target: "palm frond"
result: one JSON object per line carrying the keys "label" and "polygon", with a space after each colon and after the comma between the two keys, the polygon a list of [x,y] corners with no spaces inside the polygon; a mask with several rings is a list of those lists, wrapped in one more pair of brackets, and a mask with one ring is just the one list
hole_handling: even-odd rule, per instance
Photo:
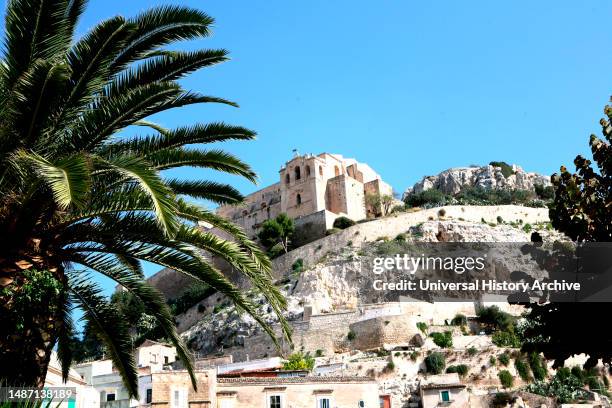
{"label": "palm frond", "polygon": [[111,169],[123,175],[126,179],[134,181],[150,198],[153,204],[155,213],[159,224],[167,235],[172,235],[178,225],[178,220],[175,214],[176,210],[174,196],[172,191],[152,168],[148,163],[137,157],[133,156],[125,156],[112,159],[106,162]]}
{"label": "palm frond", "polygon": [[179,6],[161,6],[146,11],[129,21],[136,29],[129,42],[123,50],[116,58],[113,65],[115,70],[119,70],[131,63],[140,60],[150,52],[170,43],[185,40],[208,36],[214,19],[200,10]]}
{"label": "palm frond", "polygon": [[181,199],[177,199],[178,215],[183,218],[195,222],[205,222],[212,225],[216,228],[227,233],[235,239],[250,255],[256,263],[259,269],[267,271],[271,270],[271,261],[258,245],[250,239],[241,227],[222,217],[196,205],[188,203]]}
{"label": "palm frond", "polygon": [[232,174],[241,176],[254,183],[258,180],[255,173],[248,164],[231,154],[220,150],[211,150],[207,151],[199,150],[173,149],[167,149],[150,154],[146,156],[147,158],[157,170],[166,170],[178,167],[186,166],[206,168]]}
{"label": "palm frond", "polygon": [[82,206],[87,198],[89,192],[90,176],[87,160],[83,155],[78,155],[68,156],[61,159],[56,163],[52,163],[39,155],[21,150],[14,155],[14,161],[22,161],[30,164],[38,175],[52,191],[55,201],[59,208],[67,208],[71,205],[78,207]]}
{"label": "palm frond", "polygon": [[216,123],[202,124],[170,130],[156,126],[155,129],[161,134],[159,135],[113,142],[101,147],[100,154],[104,156],[126,152],[137,152],[147,154],[163,150],[180,147],[192,144],[204,144],[234,140],[253,140],[256,136],[256,132],[240,126],[234,126],[219,122]]}
{"label": "palm frond", "polygon": [[169,180],[166,180],[166,184],[172,189],[175,194],[186,195],[194,198],[208,200],[218,204],[235,204],[243,201],[244,198],[240,192],[230,185],[209,181],[191,181],[173,179]]}
{"label": "palm frond", "polygon": [[8,2],[5,25],[4,53],[3,60],[6,65],[3,80],[6,87],[11,88],[22,74],[28,70],[33,62],[38,59],[50,61],[60,58],[70,44],[72,34],[71,27],[64,18],[69,8],[70,0],[12,0]]}
{"label": "palm frond", "polygon": [[68,276],[69,289],[74,296],[74,301],[83,311],[84,318],[97,335],[101,338],[109,353],[113,363],[113,367],[119,372],[130,396],[138,398],[138,380],[137,369],[130,336],[123,316],[101,295],[102,289],[97,285],[93,283],[87,274],[77,275],[73,273]]}
{"label": "palm frond", "polygon": [[35,142],[58,103],[57,93],[65,87],[69,72],[68,66],[64,64],[55,64],[47,60],[38,59],[32,62],[29,67],[17,80],[6,97],[3,115],[5,120],[13,124],[13,129],[19,129],[19,132],[2,132],[1,150],[6,153],[11,151],[20,146],[30,146]]}
{"label": "palm frond", "polygon": [[112,279],[140,299],[144,305],[147,313],[153,316],[160,325],[168,338],[176,348],[177,354],[187,369],[190,375],[193,387],[197,390],[197,382],[193,370],[193,358],[184,342],[177,332],[173,317],[167,304],[162,294],[156,289],[143,280],[141,275],[135,274],[128,268],[124,268],[117,264],[117,261],[114,256],[102,254],[93,254],[82,257],[80,260],[76,259],[81,264],[99,272]]}
{"label": "palm frond", "polygon": [[72,342],[74,335],[74,323],[71,316],[73,309],[70,294],[64,299],[62,314],[62,327],[60,331],[57,346],[57,354],[61,367],[62,375],[62,379],[65,383],[68,379],[70,368],[72,364],[73,358]]}
{"label": "palm frond", "polygon": [[172,81],[180,79],[186,75],[199,69],[221,63],[228,60],[226,50],[201,50],[189,52],[173,51],[159,52],[132,68],[128,68],[107,87],[106,94],[111,95],[124,92],[134,87],[162,81]]}

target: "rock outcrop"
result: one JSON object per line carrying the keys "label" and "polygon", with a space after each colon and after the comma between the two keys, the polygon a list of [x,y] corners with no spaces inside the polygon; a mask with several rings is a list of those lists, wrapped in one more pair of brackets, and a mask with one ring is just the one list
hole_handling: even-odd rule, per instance
{"label": "rock outcrop", "polygon": [[426,176],[412,187],[406,190],[404,196],[413,193],[419,193],[431,189],[436,189],[447,194],[456,194],[466,187],[478,187],[488,189],[499,189],[534,190],[536,185],[548,186],[551,185],[549,176],[533,173],[527,173],[520,166],[514,165],[511,166],[512,174],[504,173],[501,167],[490,165],[478,167],[460,167],[448,169],[434,176]]}

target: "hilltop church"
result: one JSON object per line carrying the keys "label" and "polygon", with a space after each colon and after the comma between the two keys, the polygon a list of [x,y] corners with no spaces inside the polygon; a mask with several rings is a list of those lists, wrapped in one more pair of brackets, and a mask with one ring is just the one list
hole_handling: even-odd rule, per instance
{"label": "hilltop church", "polygon": [[301,155],[297,154],[279,170],[279,182],[248,195],[242,204],[221,206],[218,210],[218,214],[243,227],[249,236],[255,237],[262,223],[284,212],[295,221],[299,245],[314,240],[324,235],[326,230],[332,228],[333,222],[338,216],[345,216],[355,221],[378,216],[383,212],[379,205],[367,204],[367,195],[393,195],[392,188],[368,165],[336,154],[322,153],[316,156],[309,154]]}

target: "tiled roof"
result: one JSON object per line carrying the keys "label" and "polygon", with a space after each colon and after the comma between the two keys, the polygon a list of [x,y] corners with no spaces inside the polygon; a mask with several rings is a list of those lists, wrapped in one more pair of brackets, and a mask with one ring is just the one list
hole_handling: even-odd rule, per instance
{"label": "tiled roof", "polygon": [[288,377],[284,378],[276,377],[248,377],[226,378],[217,378],[217,382],[220,386],[261,385],[295,384],[314,383],[326,384],[343,383],[375,383],[374,379],[370,377],[342,376],[308,376],[304,377]]}
{"label": "tiled roof", "polygon": [[466,385],[459,383],[452,383],[448,384],[429,384],[421,385],[421,388],[426,390],[431,389],[435,389],[456,388],[462,388],[466,387]]}

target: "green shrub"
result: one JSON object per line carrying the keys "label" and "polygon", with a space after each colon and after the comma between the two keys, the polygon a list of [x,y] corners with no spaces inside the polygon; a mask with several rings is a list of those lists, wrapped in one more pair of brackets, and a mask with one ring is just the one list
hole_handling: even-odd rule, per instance
{"label": "green shrub", "polygon": [[292,268],[293,272],[300,273],[304,270],[304,262],[302,258],[298,258],[292,265]]}
{"label": "green shrub", "polygon": [[449,331],[445,331],[444,333],[440,333],[436,332],[430,333],[430,335],[433,339],[434,343],[438,346],[442,348],[448,348],[452,347],[452,333]]}
{"label": "green shrub", "polygon": [[311,357],[309,353],[304,354],[301,352],[297,352],[290,355],[287,360],[283,364],[283,370],[306,370],[310,371],[314,366],[315,362],[313,357]]}
{"label": "green shrub", "polygon": [[185,312],[192,307],[215,292],[211,287],[205,284],[198,283],[191,286],[177,298],[169,300],[168,303],[174,315],[177,315]]}
{"label": "green shrub", "polygon": [[415,362],[418,358],[420,354],[420,353],[416,351],[414,351],[410,353],[410,357],[411,361]]}
{"label": "green shrub", "polygon": [[489,331],[494,330],[510,331],[513,330],[513,325],[515,321],[514,317],[507,313],[502,311],[496,305],[488,307],[482,307],[478,309],[477,313],[478,321],[486,326]]}
{"label": "green shrub", "polygon": [[425,363],[427,371],[432,374],[441,374],[444,369],[446,365],[445,356],[441,353],[437,352],[433,352],[425,358]]}
{"label": "green shrub", "polygon": [[489,362],[491,366],[495,366],[497,361],[495,356],[490,356]]}
{"label": "green shrub", "polygon": [[584,370],[582,370],[582,368],[578,366],[574,366],[571,370],[571,375],[572,375],[578,379],[584,384],[586,376]]}
{"label": "green shrub", "polygon": [[555,195],[554,187],[552,186],[548,186],[544,187],[544,186],[540,184],[536,184],[534,187],[536,195],[541,199],[546,200],[550,200],[554,199]]}
{"label": "green shrub", "polygon": [[396,241],[405,242],[407,239],[407,235],[404,233],[399,233],[395,238]]}
{"label": "green shrub", "polygon": [[327,236],[332,235],[339,232],[341,230],[337,228],[333,228],[326,230],[326,231],[325,235]]}
{"label": "green shrub", "polygon": [[492,341],[496,346],[501,347],[521,348],[521,343],[520,339],[516,334],[512,332],[502,331],[496,331],[492,337]]}
{"label": "green shrub", "polygon": [[273,259],[278,257],[284,254],[285,252],[284,247],[280,244],[276,244],[267,250],[267,254],[269,258]]}
{"label": "green shrub", "polygon": [[389,361],[386,366],[386,369],[389,371],[393,371],[395,368],[395,363],[393,361]]}
{"label": "green shrub", "polygon": [[502,370],[498,373],[498,377],[503,388],[509,388],[513,387],[514,379],[511,373],[507,370]]}
{"label": "green shrub", "polygon": [[446,372],[449,373],[456,373],[463,377],[467,374],[469,370],[468,366],[464,364],[459,364],[461,365],[452,365],[448,367],[447,366]]}
{"label": "green shrub", "polygon": [[597,392],[601,394],[607,393],[607,392],[603,383],[600,379],[601,378],[594,376],[592,376],[587,379],[587,383],[589,388],[589,390]]}
{"label": "green shrub", "polygon": [[433,188],[419,193],[413,193],[406,196],[405,200],[406,206],[411,207],[427,207],[427,208],[444,205],[449,202],[452,202],[452,196],[444,193],[439,190]]}
{"label": "green shrub", "polygon": [[515,359],[515,367],[518,373],[522,380],[526,382],[530,381],[529,368],[529,367],[526,362],[521,358],[523,357],[518,357],[520,358]]}
{"label": "green shrub", "polygon": [[522,227],[524,228],[522,228],[525,233],[528,233],[532,231],[532,227],[531,224],[527,223]]}
{"label": "green shrub", "polygon": [[587,398],[587,393],[582,390],[583,385],[583,381],[574,375],[574,373],[582,376],[582,370],[578,367],[579,372],[574,370],[571,371],[567,369],[559,369],[553,378],[548,382],[540,381],[528,385],[526,389],[528,392],[549,397],[555,398],[557,402],[563,404]]}
{"label": "green shrub", "polygon": [[507,178],[516,173],[514,171],[512,168],[508,163],[501,161],[493,161],[489,163],[492,166],[501,168],[501,171],[505,178]]}
{"label": "green shrub", "polygon": [[535,380],[540,381],[544,380],[547,375],[547,370],[545,364],[540,357],[539,353],[532,352],[529,356],[529,362],[532,373]]}
{"label": "green shrub", "polygon": [[508,366],[510,359],[509,355],[506,353],[502,353],[504,354],[499,355],[497,359],[503,366]]}
{"label": "green shrub", "polygon": [[416,325],[419,330],[423,333],[426,333],[428,327],[426,323],[424,322],[417,322]]}
{"label": "green shrub", "polygon": [[315,352],[315,357],[320,357],[324,356],[324,350],[320,349],[317,349]]}
{"label": "green shrub", "polygon": [[442,208],[443,209],[438,210],[438,216],[440,217],[444,217],[446,214],[446,210]]}
{"label": "green shrub", "polygon": [[451,324],[455,326],[463,326],[467,324],[467,318],[465,315],[461,314],[456,314],[454,318],[451,320]]}
{"label": "green shrub", "polygon": [[497,216],[496,219],[498,224],[503,224],[504,222],[503,218],[501,216]]}
{"label": "green shrub", "polygon": [[339,229],[345,229],[352,226],[356,224],[353,220],[349,218],[344,216],[339,216],[341,217],[336,218],[333,223],[333,227]]}
{"label": "green shrub", "polygon": [[467,349],[467,352],[469,356],[473,356],[477,354],[478,352],[478,350],[474,347],[472,346]]}
{"label": "green shrub", "polygon": [[353,341],[356,337],[356,333],[352,330],[350,330],[347,335],[347,339],[350,341]]}

